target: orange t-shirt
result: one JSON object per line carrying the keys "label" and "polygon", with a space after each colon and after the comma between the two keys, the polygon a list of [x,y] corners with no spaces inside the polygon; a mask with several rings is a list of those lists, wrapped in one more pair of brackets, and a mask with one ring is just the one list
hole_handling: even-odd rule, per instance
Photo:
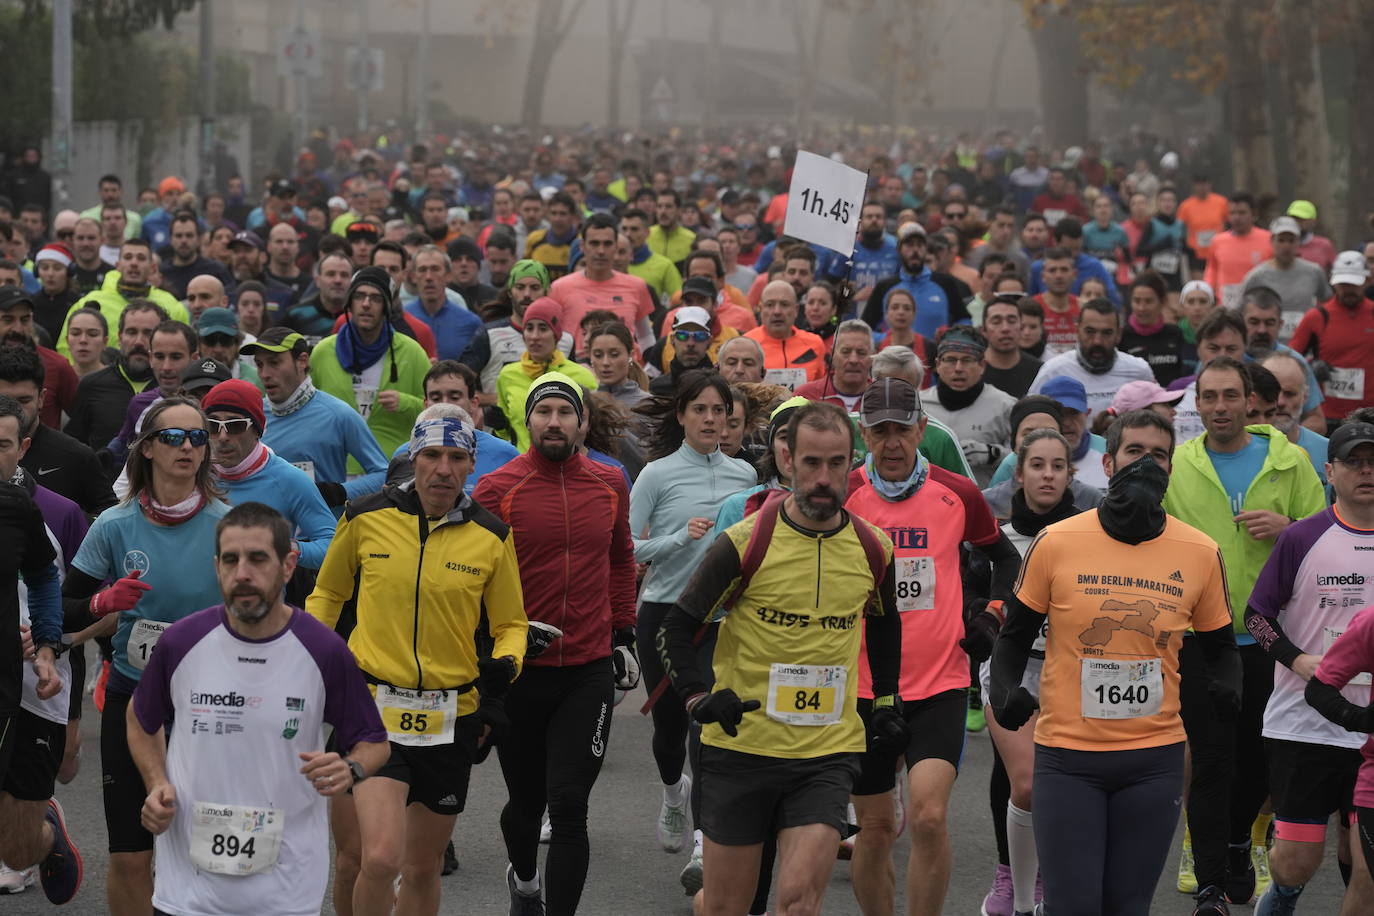
{"label": "orange t-shirt", "polygon": [[1215,237],[1208,255],[1204,280],[1213,288],[1221,306],[1228,308],[1239,308],[1245,277],[1252,268],[1271,257],[1272,252],[1269,231],[1254,227],[1242,237],[1230,231],[1224,232]]}
{"label": "orange t-shirt", "polygon": [[[826,346],[818,335],[801,329],[793,328],[791,336],[782,340],[769,336],[763,326],[748,331],[744,336],[759,342],[764,354],[765,380],[787,385],[792,390],[807,381],[813,381],[824,376],[826,371]],[[797,372],[805,372],[805,378],[794,377]],[[769,372],[777,373],[771,381],[768,377]]]}
{"label": "orange t-shirt", "polygon": [[591,280],[581,271],[566,274],[553,282],[548,295],[563,306],[563,329],[573,334],[577,352],[582,349],[580,321],[587,312],[602,309],[615,312],[634,335],[639,320],[650,316],[654,310],[654,304],[646,284],[637,277],[615,271],[609,280],[601,281]]}
{"label": "orange t-shirt", "polygon": [[1089,751],[1127,750],[1163,746],[1186,740],[1179,709],[1179,653],[1186,630],[1209,631],[1232,626],[1232,617],[1222,560],[1215,540],[1170,516],[1160,537],[1132,546],[1107,536],[1095,512],[1085,512],[1045,528],[1028,549],[1016,587],[1017,599],[1034,611],[1047,615],[1048,633],[1040,689],[1040,712],[1034,740],[1044,746]]}
{"label": "orange t-shirt", "polygon": [[[759,325],[745,295],[736,287],[726,284],[722,292],[717,294],[717,303],[714,316],[724,325],[735,328],[743,334]],[[677,291],[671,298],[672,308],[661,322],[660,337],[666,336],[671,329],[671,321],[681,300],[681,292]]]}
{"label": "orange t-shirt", "polygon": [[1201,200],[1191,195],[1180,202],[1176,216],[1186,227],[1188,244],[1200,259],[1206,259],[1211,244],[1216,235],[1223,231],[1228,217],[1228,202],[1224,196],[1213,192],[1206,198]]}

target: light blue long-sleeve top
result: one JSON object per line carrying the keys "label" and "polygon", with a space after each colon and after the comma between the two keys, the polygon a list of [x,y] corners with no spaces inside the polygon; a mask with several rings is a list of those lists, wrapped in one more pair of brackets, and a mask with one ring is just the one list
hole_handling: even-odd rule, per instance
{"label": "light blue long-sleeve top", "polygon": [[684,442],[677,452],[647,464],[634,484],[630,499],[630,521],[636,560],[651,563],[640,597],[643,602],[675,603],[718,531],[713,529],[700,539],[691,539],[687,523],[696,516],[714,520],[725,497],[757,484],[757,473],[746,461],[725,457],[718,449],[703,455]]}

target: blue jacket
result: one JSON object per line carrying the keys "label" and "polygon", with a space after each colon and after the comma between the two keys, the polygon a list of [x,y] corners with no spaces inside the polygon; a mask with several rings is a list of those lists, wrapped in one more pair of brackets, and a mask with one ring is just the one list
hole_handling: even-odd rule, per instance
{"label": "blue jacket", "polygon": [[[384,483],[387,460],[367,423],[357,411],[338,398],[324,391],[318,391],[308,403],[293,413],[283,416],[273,416],[269,401],[263,399],[267,422],[262,441],[280,457],[307,472],[313,481],[330,481],[343,484],[349,499],[379,491]],[[363,469],[363,475],[350,480],[347,475],[347,460],[351,455]]]}
{"label": "blue jacket", "polygon": [[267,463],[258,473],[239,481],[217,480],[229,504],[236,505],[254,501],[266,504],[280,512],[293,526],[293,532],[301,549],[300,566],[310,569],[319,569],[332,540],[336,525],[335,518],[314,483],[307,474],[276,454],[272,454]]}
{"label": "blue jacket", "polygon": [[870,249],[860,241],[856,245],[853,256],[853,265],[851,273],[851,281],[856,289],[863,289],[873,286],[880,280],[896,274],[900,270],[901,264],[896,242],[890,235],[884,234],[878,249]]}
{"label": "blue jacket", "polygon": [[446,290],[446,302],[437,315],[431,316],[417,299],[410,300],[404,307],[406,313],[426,324],[434,332],[437,354],[440,359],[449,360],[459,359],[477,333],[483,326],[482,320],[468,309],[460,294],[452,290]]}
{"label": "blue jacket", "polygon": [[928,267],[923,266],[920,273],[914,276],[903,266],[898,273],[899,281],[894,288],[901,288],[910,292],[916,301],[916,313],[913,329],[917,334],[934,339],[939,329],[950,323],[950,303],[944,289],[934,281]]}
{"label": "blue jacket", "polygon": [[[1107,298],[1117,306],[1121,307],[1121,297],[1115,282],[1100,260],[1089,255],[1080,252],[1075,262],[1076,276],[1071,292],[1075,295],[1079,293],[1085,280],[1092,278],[1101,281],[1107,290]],[[1042,281],[1043,258],[1032,263],[1030,286],[1027,295],[1034,296],[1047,290]]]}

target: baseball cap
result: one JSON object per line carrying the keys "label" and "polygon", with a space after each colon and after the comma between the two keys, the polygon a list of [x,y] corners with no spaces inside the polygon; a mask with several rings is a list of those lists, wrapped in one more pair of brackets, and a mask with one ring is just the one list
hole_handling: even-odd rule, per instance
{"label": "baseball cap", "polygon": [[1361,251],[1342,251],[1334,260],[1330,281],[1332,285],[1341,284],[1363,285],[1367,282],[1369,274],[1367,265]]}
{"label": "baseball cap", "polygon": [[0,287],[0,311],[7,311],[21,304],[27,303],[32,309],[34,305],[32,297],[20,287],[7,284]]}
{"label": "baseball cap", "polygon": [[240,355],[250,356],[257,352],[272,352],[276,353],[295,352],[301,353],[309,352],[310,346],[303,335],[286,327],[274,326],[263,331],[256,340],[241,347]]}
{"label": "baseball cap", "polygon": [[353,240],[359,238],[370,237],[373,241],[377,240],[380,236],[378,227],[371,222],[359,220],[349,224],[346,229],[345,236],[348,240]]}
{"label": "baseball cap", "polygon": [[1145,380],[1136,380],[1124,384],[1116,393],[1111,404],[1111,408],[1115,414],[1119,415],[1132,410],[1146,409],[1155,404],[1176,404],[1185,396],[1185,391],[1168,391],[1153,381]]}
{"label": "baseball cap", "polygon": [[242,230],[234,235],[233,239],[229,242],[229,248],[241,244],[246,244],[260,251],[265,250],[262,240],[256,233],[248,230]]}
{"label": "baseball cap", "polygon": [[908,222],[899,227],[897,234],[899,242],[904,241],[914,236],[918,236],[924,239],[927,235],[926,231],[922,225],[918,222]]}
{"label": "baseball cap", "polygon": [[1328,446],[1328,461],[1345,460],[1357,446],[1364,444],[1374,444],[1374,424],[1355,422],[1342,424],[1330,436]]}
{"label": "baseball cap", "polygon": [[183,370],[182,379],[182,388],[191,389],[205,387],[211,387],[232,378],[232,373],[225,365],[213,359],[206,358],[191,363]]}
{"label": "baseball cap", "polygon": [[710,329],[711,315],[704,309],[697,306],[686,306],[678,309],[674,316],[672,327],[676,329],[688,325],[696,325],[704,329]]}
{"label": "baseball cap", "polygon": [[269,194],[274,197],[279,197],[293,196],[298,192],[295,183],[288,179],[284,178],[280,178],[272,183],[269,189]]}
{"label": "baseball cap", "polygon": [[186,190],[185,184],[178,178],[174,176],[167,176],[159,184],[158,189],[158,193],[160,197],[172,192],[182,192]]}
{"label": "baseball cap", "polygon": [[895,422],[908,427],[917,423],[922,413],[920,399],[916,388],[903,378],[886,377],[875,381],[865,390],[860,402],[860,424],[867,429],[885,422]]}
{"label": "baseball cap", "polygon": [[1042,387],[1040,393],[1058,402],[1062,407],[1084,413],[1088,413],[1088,407],[1085,387],[1079,380],[1066,376],[1055,376],[1046,382]]}
{"label": "baseball cap", "polygon": [[206,309],[200,316],[196,323],[196,330],[199,336],[206,337],[215,334],[223,334],[236,337],[239,332],[239,326],[236,314],[229,309],[221,307],[212,307]]}
{"label": "baseball cap", "polygon": [[341,196],[336,195],[329,198],[326,205],[331,209],[348,210],[348,202]]}
{"label": "baseball cap", "polygon": [[1287,210],[1287,215],[1299,219],[1317,219],[1317,211],[1315,206],[1312,202],[1305,200],[1296,200],[1292,202]]}
{"label": "baseball cap", "polygon": [[691,277],[683,281],[681,292],[683,298],[690,293],[701,295],[714,302],[717,293],[714,283],[706,277]]}
{"label": "baseball cap", "polygon": [[1286,215],[1278,217],[1271,222],[1269,229],[1271,235],[1276,236],[1282,234],[1290,234],[1300,238],[1302,229],[1295,218]]}

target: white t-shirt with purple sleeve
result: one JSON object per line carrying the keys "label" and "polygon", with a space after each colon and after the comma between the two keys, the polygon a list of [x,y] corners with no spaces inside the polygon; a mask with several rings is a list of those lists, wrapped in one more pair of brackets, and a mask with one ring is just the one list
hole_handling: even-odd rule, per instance
{"label": "white t-shirt with purple sleeve", "polygon": [[177,794],[177,812],[169,829],[156,839],[155,907],[171,914],[242,913],[319,914],[329,874],[328,803],[302,774],[300,752],[324,750],[324,723],[333,725],[341,750],[362,742],[385,742],[387,737],[366,683],[342,638],[297,608],[283,631],[264,641],[247,640],[231,630],[224,607],[219,604],[176,622],[162,635],[132,700],[139,724],[150,734],[170,722],[166,773]]}
{"label": "white t-shirt with purple sleeve", "polygon": [[[1332,507],[1296,522],[1282,532],[1252,591],[1248,605],[1265,617],[1276,618],[1289,640],[1305,654],[1324,655],[1360,610],[1374,604],[1374,533],[1344,525]],[[1357,749],[1365,742],[1363,737],[1344,730],[1321,715],[1304,700],[1305,681],[1288,668],[1276,662],[1274,684],[1264,715],[1263,731],[1264,737]],[[1347,701],[1363,706],[1371,701],[1368,674],[1341,690]]]}

